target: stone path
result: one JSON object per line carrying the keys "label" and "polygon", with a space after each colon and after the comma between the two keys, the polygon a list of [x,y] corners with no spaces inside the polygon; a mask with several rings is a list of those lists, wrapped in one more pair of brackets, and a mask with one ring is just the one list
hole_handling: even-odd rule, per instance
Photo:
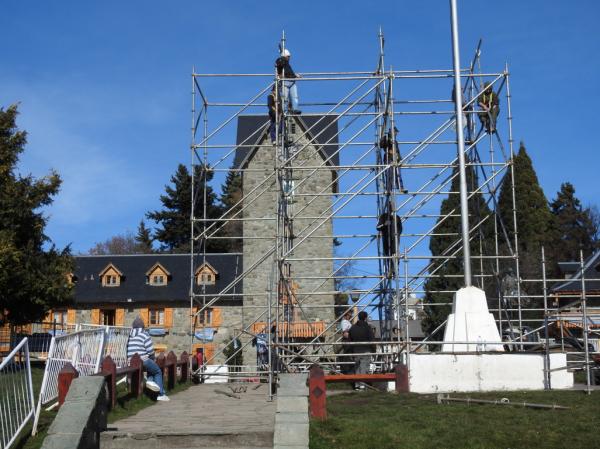
{"label": "stone path", "polygon": [[247,389],[245,393],[238,393],[241,399],[232,398],[222,394],[218,394],[216,390],[231,392],[229,386],[234,388],[243,384],[206,384],[193,386],[186,390],[171,396],[171,402],[160,402],[139,412],[135,415],[110,424],[108,431],[101,434],[101,449],[160,449],[164,448],[179,449],[206,448],[272,448],[276,407],[276,402],[268,402],[268,386],[262,383],[258,389],[253,389],[257,384],[246,383]]}

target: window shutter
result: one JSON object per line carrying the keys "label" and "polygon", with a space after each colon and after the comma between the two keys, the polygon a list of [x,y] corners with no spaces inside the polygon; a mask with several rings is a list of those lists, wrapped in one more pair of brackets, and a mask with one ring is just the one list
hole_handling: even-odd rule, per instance
{"label": "window shutter", "polygon": [[164,327],[167,328],[171,328],[173,325],[173,309],[171,308],[165,308],[164,311]]}
{"label": "window shutter", "polygon": [[139,310],[139,314],[143,322],[145,327],[147,327],[149,324],[149,313],[148,308],[142,308],[140,309]]}
{"label": "window shutter", "polygon": [[92,309],[91,312],[91,324],[102,324],[100,321],[100,309]]}
{"label": "window shutter", "polygon": [[76,324],[77,319],[76,316],[76,310],[74,309],[68,309],[67,314],[67,323],[70,324]]}
{"label": "window shutter", "polygon": [[125,317],[125,309],[121,308],[117,308],[115,314],[115,325],[119,326],[123,326],[124,325]]}
{"label": "window shutter", "polygon": [[222,322],[222,317],[221,308],[213,308],[212,311],[211,323],[210,323],[212,327],[217,327],[221,326]]}

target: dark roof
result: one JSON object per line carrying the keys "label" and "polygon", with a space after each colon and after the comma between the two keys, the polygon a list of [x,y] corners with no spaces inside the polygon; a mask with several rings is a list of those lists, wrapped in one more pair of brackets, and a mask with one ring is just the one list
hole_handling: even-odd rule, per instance
{"label": "dark roof", "polygon": [[[587,292],[594,291],[600,291],[600,251],[597,251],[584,262],[583,273],[584,271],[585,287]],[[567,280],[559,282],[551,288],[552,292],[556,293],[578,291],[582,291],[581,274],[581,270],[577,270],[572,277]],[[570,261],[569,266],[576,263]]]}
{"label": "dark roof", "polygon": [[[338,141],[338,117],[329,115],[328,116],[318,115],[302,115],[295,118],[307,134],[310,140],[313,140],[325,160],[331,157],[327,164],[331,166],[339,166]],[[265,115],[247,115],[238,117],[237,135],[236,144],[237,145],[233,165],[234,170],[244,168],[255,152],[260,141],[268,131],[269,123],[269,117]]]}
{"label": "dark roof", "polygon": [[[190,254],[142,254],[136,255],[75,256],[75,304],[126,303],[189,302],[190,278]],[[218,294],[235,279],[236,274],[242,273],[242,255],[237,253],[226,254],[206,254],[206,260],[218,273],[215,286],[206,286],[206,294]],[[146,283],[146,272],[158,262],[170,273],[167,286],[151,286]],[[124,274],[119,287],[103,287],[99,274],[110,262]],[[231,291],[223,293],[241,293],[243,288],[240,280]],[[202,265],[202,256],[198,255],[195,261],[195,270]],[[223,297],[223,301],[238,300],[242,297]]]}

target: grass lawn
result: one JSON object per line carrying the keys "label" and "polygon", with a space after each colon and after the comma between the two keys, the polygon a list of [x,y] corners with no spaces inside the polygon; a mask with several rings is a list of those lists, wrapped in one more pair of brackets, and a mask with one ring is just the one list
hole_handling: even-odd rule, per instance
{"label": "grass lawn", "polygon": [[[142,409],[155,404],[155,401],[144,394],[138,401],[130,395],[129,396],[125,382],[117,386],[117,404],[115,408],[108,413],[108,422],[111,423],[125,417],[133,415]],[[27,425],[14,445],[14,449],[37,449],[41,447],[47,431],[55,417],[57,412],[56,408],[50,411],[46,411],[42,407],[38,429],[38,434],[34,437],[31,436],[32,424]],[[34,389],[34,397],[37,403],[44,370],[43,366],[32,366],[32,381]],[[188,382],[185,384],[176,384],[175,389],[167,391],[169,396],[187,388],[192,384]]]}
{"label": "grass lawn", "polygon": [[528,402],[568,406],[571,410],[549,410],[525,408],[521,407],[454,403],[437,405],[435,395],[404,394],[400,395],[372,392],[349,393],[328,397],[328,420],[324,422],[310,420],[310,449],[342,449],[457,448],[537,448],[600,448],[600,391],[588,396],[580,391],[527,392],[472,394],[452,394],[451,397],[468,397],[495,400],[506,397],[512,402]]}

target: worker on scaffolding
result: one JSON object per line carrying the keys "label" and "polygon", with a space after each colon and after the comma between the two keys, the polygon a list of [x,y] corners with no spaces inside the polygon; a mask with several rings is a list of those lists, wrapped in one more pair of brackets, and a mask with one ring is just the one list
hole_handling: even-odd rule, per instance
{"label": "worker on scaffolding", "polygon": [[[299,105],[298,93],[295,79],[301,78],[301,76],[295,73],[289,63],[291,55],[289,49],[285,49],[281,52],[281,56],[275,62],[278,77],[285,79],[282,84],[282,95],[284,104],[288,109],[289,113],[294,114],[301,114],[301,111],[298,109]],[[291,108],[289,103],[291,100]]]}
{"label": "worker on scaffolding", "polygon": [[[385,165],[389,165],[388,171],[388,175],[386,178],[386,191],[389,192],[398,187],[403,194],[409,193],[404,187],[400,169],[402,158],[400,153],[399,146],[397,139],[398,129],[394,126],[393,128],[384,133],[379,143],[380,147],[383,151],[383,160]],[[396,160],[398,164],[394,164]]]}
{"label": "worker on scaffolding", "polygon": [[479,98],[478,104],[481,109],[479,116],[481,122],[489,134],[496,132],[496,126],[497,118],[500,112],[498,95],[494,92],[490,82],[484,82],[484,89]]}
{"label": "worker on scaffolding", "polygon": [[392,209],[389,205],[384,212],[379,217],[377,225],[377,230],[381,233],[382,247],[383,250],[385,271],[390,278],[394,276],[396,271],[394,265],[393,257],[396,256],[400,240],[400,236],[403,230],[401,218],[390,209]]}
{"label": "worker on scaffolding", "polygon": [[278,115],[279,117],[279,132],[281,135],[283,127],[282,114],[283,110],[282,109],[281,98],[277,92],[276,84],[274,83],[270,93],[267,98],[268,110],[270,121],[269,134],[271,139],[271,143],[275,145],[277,135],[276,130],[276,126]]}

